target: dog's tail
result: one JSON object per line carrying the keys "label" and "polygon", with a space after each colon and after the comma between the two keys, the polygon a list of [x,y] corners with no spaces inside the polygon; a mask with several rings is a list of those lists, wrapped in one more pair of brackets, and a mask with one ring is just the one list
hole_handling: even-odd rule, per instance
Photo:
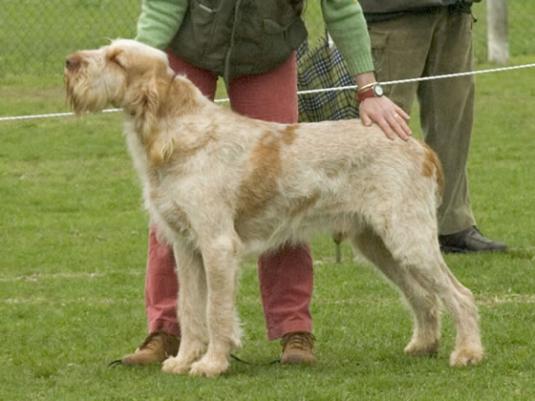
{"label": "dog's tail", "polygon": [[444,192],[445,182],[443,170],[442,165],[437,155],[428,145],[424,143],[425,150],[425,154],[422,169],[422,175],[429,177],[433,177],[436,184],[436,193],[437,208],[441,205]]}

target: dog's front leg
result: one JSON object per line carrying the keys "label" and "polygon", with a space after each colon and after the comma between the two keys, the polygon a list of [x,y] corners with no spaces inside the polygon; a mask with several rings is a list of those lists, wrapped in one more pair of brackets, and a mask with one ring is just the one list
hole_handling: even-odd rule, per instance
{"label": "dog's front leg", "polygon": [[173,248],[177,267],[177,272],[179,283],[178,306],[177,311],[181,329],[181,340],[178,355],[167,359],[163,364],[162,368],[163,372],[181,374],[188,373],[193,362],[197,360],[205,353],[208,342],[208,335],[206,317],[206,299],[207,293],[205,273],[200,253],[191,249],[191,244],[175,243]]}
{"label": "dog's front leg", "polygon": [[191,366],[190,374],[199,376],[214,377],[226,371],[229,366],[229,357],[232,349],[240,346],[241,331],[235,307],[235,301],[237,289],[237,281],[239,265],[239,257],[241,242],[233,230],[230,234],[220,235],[207,242],[201,247],[207,283],[207,298],[206,311],[209,340],[208,348],[205,355]]}

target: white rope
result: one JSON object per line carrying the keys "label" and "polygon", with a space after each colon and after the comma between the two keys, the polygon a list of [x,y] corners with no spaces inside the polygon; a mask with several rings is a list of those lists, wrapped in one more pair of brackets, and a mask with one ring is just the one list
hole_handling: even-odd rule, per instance
{"label": "white rope", "polygon": [[[523,69],[531,68],[535,68],[535,63],[527,64],[512,66],[487,69],[457,73],[445,74],[433,76],[379,82],[383,86],[419,82],[426,81],[477,75]],[[71,112],[66,112],[64,113],[55,113],[31,115],[10,116],[0,117],[0,122],[31,120],[38,119],[70,117],[76,115]],[[331,88],[325,88],[299,91],[298,95],[314,94],[333,91],[352,90],[356,89],[358,85],[349,85],[351,86],[346,86]],[[230,100],[227,98],[215,99],[215,103],[224,103]],[[101,112],[110,113],[121,111],[121,109],[106,109]]]}
{"label": "white rope", "polygon": [[[417,82],[452,78],[498,72],[530,68],[535,67],[535,63],[531,64],[528,64],[480,70],[457,73],[445,74],[433,76],[414,78],[404,79],[381,82],[379,83],[383,86],[398,84],[412,83]],[[346,86],[334,88],[327,88],[308,90],[298,92],[300,95],[326,92],[336,90],[336,91],[341,90],[357,89],[357,85],[349,85],[351,86]]]}
{"label": "white rope", "polygon": [[[36,119],[55,118],[68,117],[75,116],[75,113],[71,112],[63,112],[61,113],[50,113],[46,114],[26,115],[6,117],[0,117],[0,122],[7,121],[30,120]],[[123,109],[106,109],[101,111],[103,113],[111,113],[120,111]]]}

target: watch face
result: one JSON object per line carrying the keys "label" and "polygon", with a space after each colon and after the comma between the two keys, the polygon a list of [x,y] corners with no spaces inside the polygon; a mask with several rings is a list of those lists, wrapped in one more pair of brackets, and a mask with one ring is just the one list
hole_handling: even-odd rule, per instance
{"label": "watch face", "polygon": [[373,86],[373,90],[374,94],[376,97],[380,97],[384,95],[384,91],[381,85],[377,84]]}

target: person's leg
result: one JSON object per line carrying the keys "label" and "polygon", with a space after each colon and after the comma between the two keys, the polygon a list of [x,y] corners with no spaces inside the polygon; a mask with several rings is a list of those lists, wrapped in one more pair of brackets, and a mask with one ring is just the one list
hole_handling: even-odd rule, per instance
{"label": "person's leg", "polygon": [[[474,250],[496,250],[503,249],[504,245],[487,240],[473,227],[474,219],[470,208],[466,178],[466,163],[470,133],[466,134],[466,128],[471,126],[473,108],[473,88],[470,79],[443,80],[420,83],[391,85],[385,87],[385,93],[409,113],[415,97],[418,92],[422,127],[428,143],[438,154],[446,171],[446,192],[442,206],[439,212],[440,234],[451,233],[469,227],[460,238],[455,234],[455,242]],[[386,81],[432,75],[448,72],[465,71],[471,69],[471,48],[470,44],[471,32],[466,28],[471,27],[471,17],[467,15],[462,16],[464,27],[450,26],[446,30],[442,23],[448,11],[445,7],[442,12],[417,15],[408,15],[387,21],[368,24],[369,28],[378,81]],[[464,49],[464,53],[456,54],[447,49],[452,46]],[[455,29],[460,38],[455,37],[448,29]],[[463,88],[452,88],[453,80]],[[450,137],[450,131],[463,127]],[[464,136],[460,140],[455,137],[460,134]],[[446,236],[441,235],[441,244]],[[437,36],[441,37],[441,41],[437,42]],[[456,90],[461,90],[457,98]]]}
{"label": "person's leg", "polygon": [[268,121],[291,124],[297,122],[298,117],[297,94],[297,67],[295,54],[292,54],[289,59],[274,69],[264,74],[243,76],[235,79],[229,85],[229,95],[232,109],[238,113],[253,118]]}
{"label": "person's leg", "polygon": [[[438,155],[442,163],[446,184],[442,203],[438,213],[441,246],[444,251],[451,252],[506,251],[505,244],[485,238],[475,226],[475,218],[471,208],[468,183],[467,168],[474,113],[474,78],[469,76],[445,80],[435,80],[423,83],[418,90],[421,110],[421,122],[427,143]],[[435,75],[469,71],[473,69],[472,34],[473,17],[468,13],[451,12],[444,8],[435,30],[426,68],[425,75]]]}
{"label": "person's leg", "polygon": [[[314,358],[312,353],[313,339],[311,335],[312,325],[310,308],[313,286],[312,260],[309,247],[305,245],[299,246],[288,246],[261,256],[258,261],[260,286],[269,340],[286,337],[283,341],[286,345],[282,360],[290,363],[313,362]],[[298,118],[297,99],[297,74],[295,53],[286,62],[266,74],[240,77],[232,81],[229,86],[229,95],[233,109],[240,114],[259,119],[283,123],[296,123]]]}
{"label": "person's leg", "polygon": [[145,304],[148,327],[149,334],[161,332],[176,336],[180,336],[180,331],[177,319],[176,307],[177,303],[178,285],[175,269],[175,263],[172,248],[167,245],[160,242],[157,237],[156,227],[151,226],[149,230],[148,250],[147,267],[145,281]]}
{"label": "person's leg", "polygon": [[[149,232],[148,252],[145,289],[145,303],[149,335],[135,352],[122,358],[122,363],[135,365],[161,362],[169,356],[177,353],[180,331],[177,316],[178,282],[175,270],[175,262],[172,247],[159,241],[156,231],[156,227],[151,226]],[[217,80],[216,76],[208,71],[193,66],[168,52],[170,64],[174,71],[180,74],[184,74],[210,99],[214,98]]]}
{"label": "person's leg", "polygon": [[[438,213],[440,234],[451,234],[475,225],[475,219],[471,210],[468,187],[467,166],[473,119],[474,103],[474,84],[472,76],[443,80],[435,80],[422,83],[419,89],[419,96],[421,111],[421,123],[426,141],[438,155],[442,163],[446,184],[442,204]],[[450,14],[446,7],[441,14],[439,23],[433,33],[433,40],[424,75],[434,75],[470,71],[472,67],[472,18],[470,14]]]}

